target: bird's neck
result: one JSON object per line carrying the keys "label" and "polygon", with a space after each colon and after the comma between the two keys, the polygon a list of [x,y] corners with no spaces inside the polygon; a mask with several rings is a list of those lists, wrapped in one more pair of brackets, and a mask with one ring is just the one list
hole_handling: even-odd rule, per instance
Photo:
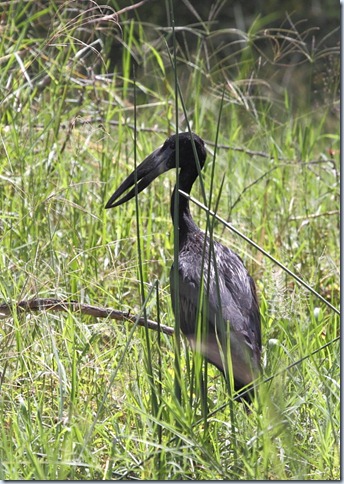
{"label": "bird's neck", "polygon": [[[178,226],[179,232],[179,239],[181,244],[189,233],[200,230],[195,223],[190,212],[189,200],[179,193],[178,194],[175,186],[172,196],[171,201],[171,216],[175,227]],[[186,177],[183,176],[183,171],[180,172],[179,179],[179,189],[183,191],[189,195],[194,182],[197,177],[197,173],[190,177],[190,174]]]}

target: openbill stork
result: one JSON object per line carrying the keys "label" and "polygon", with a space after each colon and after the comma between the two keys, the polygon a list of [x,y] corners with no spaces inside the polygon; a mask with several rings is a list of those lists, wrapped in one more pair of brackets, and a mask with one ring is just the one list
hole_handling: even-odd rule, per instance
{"label": "openbill stork", "polygon": [[[190,213],[189,200],[174,189],[171,200],[171,214],[174,225],[178,223],[179,243],[178,266],[178,283],[173,282],[176,272],[173,266],[170,273],[172,304],[175,313],[179,303],[180,328],[188,340],[192,349],[199,352],[223,373],[228,382],[234,383],[234,390],[238,391],[248,388],[260,373],[261,341],[260,315],[254,281],[248,273],[240,257],[230,249],[206,236],[196,225]],[[179,188],[188,195],[199,173],[195,156],[196,149],[200,169],[204,166],[206,155],[204,141],[194,133],[181,133],[167,139],[163,145],[146,158],[113,194],[106,205],[106,209],[118,206],[126,202],[143,190],[157,177],[167,171],[176,167],[176,143],[179,143]],[[243,399],[250,402],[253,392],[244,393]],[[130,187],[131,189],[127,194],[120,198]],[[176,286],[180,292],[176,295]],[[179,206],[175,212],[175,204]]]}

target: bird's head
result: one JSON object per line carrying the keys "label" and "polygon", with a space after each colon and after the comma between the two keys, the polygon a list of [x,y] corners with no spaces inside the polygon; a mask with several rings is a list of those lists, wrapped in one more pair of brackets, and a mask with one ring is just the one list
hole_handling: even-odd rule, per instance
{"label": "bird's head", "polygon": [[[110,198],[105,207],[106,209],[118,206],[124,203],[146,188],[153,180],[161,174],[177,166],[177,141],[179,148],[179,167],[183,170],[187,170],[197,177],[198,171],[196,158],[198,159],[200,170],[204,165],[206,157],[206,152],[204,142],[200,137],[193,133],[185,132],[178,135],[174,135],[167,139],[162,146],[149,155],[136,169],[120,186]],[[120,196],[131,187],[133,187],[125,196],[119,199]]]}

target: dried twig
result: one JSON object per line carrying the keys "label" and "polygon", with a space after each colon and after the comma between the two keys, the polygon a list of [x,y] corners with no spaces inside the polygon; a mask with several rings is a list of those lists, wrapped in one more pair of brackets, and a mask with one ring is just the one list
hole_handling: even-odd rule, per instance
{"label": "dried twig", "polygon": [[4,319],[12,316],[14,311],[21,312],[53,311],[72,312],[77,312],[94,317],[113,319],[120,321],[129,321],[133,323],[136,323],[140,326],[146,326],[150,329],[162,332],[169,335],[173,335],[174,331],[173,328],[156,322],[142,317],[138,318],[137,316],[126,313],[110,308],[105,308],[79,303],[75,301],[67,301],[49,298],[36,298],[28,300],[24,300],[17,303],[6,303],[0,304],[0,319]]}
{"label": "dried twig", "polygon": [[307,215],[293,216],[288,219],[294,221],[299,220],[303,220],[307,221],[309,219],[313,219],[325,216],[339,215],[339,210],[331,210],[333,211],[329,211],[320,213],[316,213]]}
{"label": "dried twig", "polygon": [[146,3],[147,3],[148,0],[143,0],[133,5],[128,6],[116,12],[117,15],[120,15],[124,13],[140,7]]}

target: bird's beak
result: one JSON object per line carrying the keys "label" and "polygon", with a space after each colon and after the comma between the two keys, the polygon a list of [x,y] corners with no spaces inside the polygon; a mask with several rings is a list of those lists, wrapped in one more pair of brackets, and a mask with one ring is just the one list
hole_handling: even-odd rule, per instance
{"label": "bird's beak", "polygon": [[[118,206],[126,202],[142,191],[157,177],[169,169],[168,163],[172,150],[168,148],[163,150],[162,147],[156,150],[143,161],[136,169],[119,187],[110,198],[105,207],[107,209]],[[118,200],[121,195],[132,186],[134,187],[123,197]]]}

